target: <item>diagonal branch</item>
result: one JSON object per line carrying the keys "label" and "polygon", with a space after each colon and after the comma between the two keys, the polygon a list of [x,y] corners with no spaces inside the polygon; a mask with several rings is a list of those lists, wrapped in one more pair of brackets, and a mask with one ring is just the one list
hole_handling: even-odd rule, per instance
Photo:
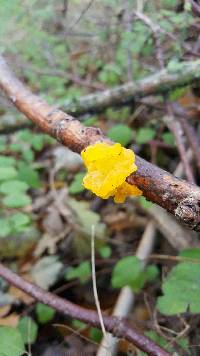
{"label": "diagonal branch", "polygon": [[[2,277],[11,284],[28,294],[38,301],[47,305],[53,308],[61,314],[73,318],[78,319],[91,325],[100,328],[100,323],[98,315],[95,311],[86,309],[82,307],[78,306],[51,293],[46,291],[39,287],[27,281],[6,267],[0,264],[0,276]],[[103,316],[104,323],[106,330],[110,332],[115,336],[119,338],[124,338],[132,343],[141,350],[145,352],[151,356],[169,356],[169,353],[162,349],[147,337],[141,334],[141,333],[124,321],[116,317]]]}
{"label": "diagonal branch", "polygon": [[[60,110],[51,107],[39,97],[32,94],[14,75],[8,67],[4,59],[0,56],[0,86],[4,92],[18,109],[28,118],[37,125],[45,132],[54,137],[60,142],[74,151],[80,153],[82,149],[98,141],[105,141],[110,142],[102,133],[98,128],[90,127],[85,127],[76,119]],[[183,222],[196,231],[200,231],[200,188],[193,184],[190,184],[183,180],[177,178],[167,172],[137,156],[136,157],[136,163],[138,167],[138,171],[126,179],[131,184],[136,184],[142,190],[145,197],[155,203],[172,213]]]}
{"label": "diagonal branch", "polygon": [[159,71],[157,73],[140,80],[123,84],[114,88],[92,94],[87,95],[75,100],[67,101],[66,104],[62,105],[61,109],[73,115],[78,116],[89,112],[92,113],[100,112],[111,106],[119,106],[131,103],[140,98],[150,95],[166,93],[168,91],[172,89],[194,83],[200,80],[200,59],[195,61],[178,63],[172,68],[168,67]]}

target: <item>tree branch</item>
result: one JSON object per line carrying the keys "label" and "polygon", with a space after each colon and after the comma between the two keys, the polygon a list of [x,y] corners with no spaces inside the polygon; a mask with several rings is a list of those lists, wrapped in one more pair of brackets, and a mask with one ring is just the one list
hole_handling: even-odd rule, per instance
{"label": "tree branch", "polygon": [[178,63],[174,68],[167,67],[157,73],[135,82],[130,82],[112,89],[107,89],[107,90],[84,96],[76,100],[69,101],[61,107],[61,109],[73,115],[78,116],[89,112],[95,113],[103,110],[111,106],[119,106],[128,104],[136,99],[151,95],[164,93],[176,87],[184,86],[200,80],[200,60]]}
{"label": "tree branch", "polygon": [[[102,133],[100,129],[92,127],[85,127],[76,119],[60,110],[53,108],[40,98],[32,94],[14,75],[8,67],[4,59],[0,56],[0,86],[4,92],[18,109],[45,132],[54,137],[60,142],[74,151],[80,153],[82,149],[98,141],[110,142]],[[169,173],[146,161],[138,156],[136,156],[136,163],[139,169],[126,180],[131,184],[136,184],[142,190],[145,197],[155,203],[172,213],[183,222],[196,231],[200,231],[200,188],[195,185],[186,182],[175,177]]]}
{"label": "tree branch", "polygon": [[[47,305],[53,308],[58,312],[63,315],[73,318],[78,319],[93,326],[100,328],[100,323],[98,315],[95,311],[86,309],[82,307],[78,306],[51,293],[46,291],[39,287],[27,281],[6,267],[0,264],[0,276],[2,277],[11,284],[28,294],[38,301]],[[115,336],[119,338],[124,338],[132,343],[141,350],[148,353],[148,355],[153,356],[169,356],[170,354],[161,348],[148,338],[131,326],[131,327],[124,321],[116,317],[103,316],[104,323],[106,330],[110,332]]]}

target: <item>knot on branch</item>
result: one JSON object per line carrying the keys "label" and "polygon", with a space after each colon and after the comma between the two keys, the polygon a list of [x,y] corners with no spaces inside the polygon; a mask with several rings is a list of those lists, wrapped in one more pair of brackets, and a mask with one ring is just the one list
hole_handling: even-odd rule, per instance
{"label": "knot on branch", "polygon": [[175,215],[178,219],[183,221],[193,229],[197,230],[196,231],[200,232],[200,199],[194,196],[189,196],[181,201],[178,205],[175,211]]}

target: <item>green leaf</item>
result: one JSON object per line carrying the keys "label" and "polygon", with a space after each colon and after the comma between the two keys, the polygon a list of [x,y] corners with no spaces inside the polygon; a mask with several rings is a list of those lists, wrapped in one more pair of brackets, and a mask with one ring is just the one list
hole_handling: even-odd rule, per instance
{"label": "green leaf", "polygon": [[25,350],[24,343],[21,335],[18,329],[6,326],[0,326],[0,341],[1,339],[0,346],[0,355],[3,356],[20,356],[24,354]]}
{"label": "green leaf", "polygon": [[9,219],[3,218],[1,218],[0,221],[0,238],[8,236],[11,232],[11,227]]}
{"label": "green leaf", "polygon": [[87,261],[83,261],[76,267],[71,267],[71,268],[67,270],[66,275],[66,279],[69,280],[76,278],[80,279],[81,284],[82,283],[84,283],[87,281],[91,274],[91,270],[90,263]]}
{"label": "green leaf", "polygon": [[69,189],[68,188],[69,193],[73,194],[77,194],[83,192],[85,189],[82,183],[83,179],[83,178],[85,175],[85,173],[84,173],[80,172],[82,173],[77,173],[74,178],[73,182],[70,184]]}
{"label": "green leaf", "polygon": [[109,247],[111,246],[103,246],[99,249],[99,253],[101,257],[105,259],[110,257],[112,252],[111,248]]}
{"label": "green leaf", "polygon": [[20,332],[23,340],[25,344],[31,344],[35,342],[37,338],[38,330],[38,326],[35,322],[31,317],[26,316],[21,318],[18,324],[18,329]]}
{"label": "green leaf", "polygon": [[107,134],[110,139],[116,142],[118,142],[122,144],[124,146],[128,145],[131,141],[133,135],[132,131],[127,125],[119,124],[112,127],[112,128],[108,130]]}
{"label": "green leaf", "polygon": [[162,134],[162,138],[163,140],[166,144],[174,146],[175,144],[175,139],[173,134],[169,132],[164,133]]}
{"label": "green leaf", "polygon": [[188,310],[192,313],[200,313],[200,264],[195,263],[183,262],[174,267],[168,275],[162,286],[162,290],[164,295],[158,298],[157,308],[162,314],[169,315],[173,315],[183,313]]}
{"label": "green leaf", "polygon": [[15,214],[14,214],[10,217],[10,221],[12,228],[13,231],[19,232],[24,231],[24,230],[30,223],[30,217],[26,214],[20,212]]}
{"label": "green leaf", "polygon": [[[167,351],[171,353],[175,352],[175,349],[170,345],[169,341],[165,339],[165,338],[155,332],[156,331],[151,330],[153,331],[149,331],[145,332],[146,337],[147,336],[157,344],[161,347]],[[176,344],[180,346],[182,349],[187,350],[188,348],[188,339],[184,338],[180,339],[178,339],[176,340]],[[147,354],[143,352],[139,352],[139,356],[146,356]]]}
{"label": "green leaf", "polygon": [[173,90],[172,89],[169,93],[169,100],[171,101],[175,101],[177,100],[185,94],[188,89],[184,87],[182,88],[177,88]]}
{"label": "green leaf", "polygon": [[85,329],[87,326],[88,325],[83,322],[79,320],[75,319],[73,319],[72,322],[72,326],[75,328],[80,330],[81,329]]}
{"label": "green leaf", "polygon": [[15,168],[13,167],[6,167],[6,166],[4,167],[0,166],[0,181],[2,181],[12,179],[16,177],[17,176],[17,172]]}
{"label": "green leaf", "polygon": [[111,281],[114,288],[121,288],[128,285],[129,286],[136,292],[138,291],[144,286],[145,282],[154,280],[157,276],[158,274],[158,270],[156,266],[149,266],[145,269],[142,269],[142,265],[140,260],[135,256],[129,256],[121,259],[115,266],[112,273],[112,277]]}
{"label": "green leaf", "polygon": [[101,343],[100,342],[102,339],[102,335],[103,337],[102,331],[94,327],[93,327],[91,328],[90,329],[90,338],[97,343]]}
{"label": "green leaf", "polygon": [[121,288],[128,285],[128,286],[132,287],[135,291],[138,291],[144,285],[144,281],[142,277],[140,280],[140,285],[138,285],[138,279],[141,275],[142,269],[140,260],[135,256],[129,256],[121,259],[115,266],[112,273],[112,277],[111,281],[113,288]]}
{"label": "green leaf", "polygon": [[0,167],[7,167],[14,166],[15,164],[15,159],[13,157],[9,157],[1,155],[0,156]]}
{"label": "green leaf", "polygon": [[20,193],[11,194],[7,195],[3,200],[3,204],[7,207],[12,208],[21,208],[31,204],[31,199],[28,195],[18,192]]}
{"label": "green leaf", "polygon": [[55,310],[52,308],[46,305],[41,303],[37,303],[36,308],[36,313],[38,321],[42,324],[44,324],[48,322],[53,319],[53,318],[55,314]]}
{"label": "green leaf", "polygon": [[22,181],[26,182],[30,187],[35,188],[39,188],[40,184],[38,172],[27,165],[27,163],[20,161],[18,165],[19,167],[19,169],[18,178]]}
{"label": "green leaf", "polygon": [[31,140],[31,144],[33,148],[37,151],[41,151],[44,145],[44,137],[45,139],[44,135],[40,134],[41,135],[37,134],[35,135],[33,135]]}
{"label": "green leaf", "polygon": [[33,162],[34,160],[34,154],[33,150],[29,147],[25,147],[27,148],[22,151],[22,156],[25,161],[29,162]]}
{"label": "green leaf", "polygon": [[156,131],[154,129],[150,128],[141,128],[139,129],[138,130],[136,135],[136,139],[135,139],[137,144],[144,144],[148,142],[153,139],[154,139],[155,135],[156,135]]}
{"label": "green leaf", "polygon": [[147,209],[153,206],[153,203],[147,200],[146,199],[144,196],[140,196],[142,197],[139,197],[139,201],[142,207],[146,209]]}
{"label": "green leaf", "polygon": [[200,259],[200,248],[193,248],[189,249],[186,249],[180,252],[179,256],[191,258],[196,259]]}
{"label": "green leaf", "polygon": [[9,180],[11,181],[3,182],[0,186],[0,192],[6,194],[14,194],[20,192],[24,192],[28,190],[29,186],[25,182],[17,180]]}

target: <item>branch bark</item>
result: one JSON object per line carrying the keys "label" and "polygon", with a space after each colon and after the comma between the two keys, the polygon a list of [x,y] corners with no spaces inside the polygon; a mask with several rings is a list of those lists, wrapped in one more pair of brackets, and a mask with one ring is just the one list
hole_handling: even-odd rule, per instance
{"label": "branch bark", "polygon": [[[40,98],[32,94],[14,75],[8,67],[4,59],[0,56],[0,86],[4,92],[10,99],[15,106],[28,118],[42,129],[41,130],[54,137],[60,142],[74,151],[80,153],[82,149],[96,142],[101,141],[110,142],[103,134],[100,129],[92,127],[85,127],[76,119],[60,110],[53,108]],[[183,180],[177,178],[165,171],[137,156],[136,157],[136,163],[139,169],[126,180],[131,184],[136,184],[142,190],[145,197],[155,203],[156,203],[173,214],[188,226],[196,231],[200,231],[200,188],[193,184],[190,184]]]}
{"label": "branch bark", "polygon": [[[47,305],[53,308],[61,314],[73,318],[78,319],[91,325],[100,328],[100,323],[98,315],[95,311],[86,309],[82,307],[78,306],[51,293],[46,291],[39,287],[27,281],[1,264],[0,265],[0,276],[2,277],[11,284],[28,294],[38,301]],[[115,317],[103,316],[104,323],[106,330],[110,332],[115,336],[119,338],[124,338],[132,343],[141,350],[145,352],[151,356],[169,356],[169,353],[162,349],[151,340],[142,334],[134,328],[129,326],[126,322],[121,319]]]}
{"label": "branch bark", "polygon": [[81,98],[67,102],[60,108],[63,110],[73,115],[78,116],[89,112],[92,113],[99,112],[111,106],[119,106],[131,103],[135,100],[149,95],[160,94],[164,93],[176,87],[184,86],[196,82],[200,79],[200,60],[178,63],[175,68],[168,67],[162,70],[157,73],[135,82],[130,82],[114,88],[81,97]]}

